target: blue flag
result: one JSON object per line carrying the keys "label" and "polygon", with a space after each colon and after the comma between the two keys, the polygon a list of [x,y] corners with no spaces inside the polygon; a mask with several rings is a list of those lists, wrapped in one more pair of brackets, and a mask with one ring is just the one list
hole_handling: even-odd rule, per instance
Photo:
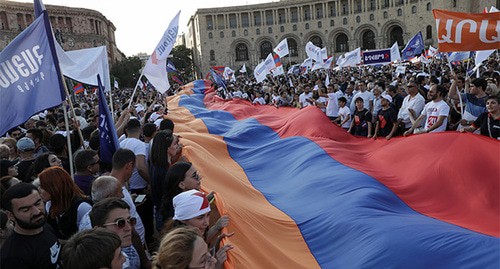
{"label": "blue flag", "polygon": [[100,159],[104,162],[108,163],[112,163],[112,159],[113,155],[117,149],[119,149],[119,144],[117,134],[115,128],[113,119],[111,116],[106,100],[104,93],[104,89],[101,82],[99,74],[98,76],[98,95],[99,117],[100,150],[99,148],[100,155]]}
{"label": "blue flag", "polygon": [[33,115],[45,109],[61,104],[65,97],[65,93],[54,44],[47,12],[42,10],[42,14],[28,27],[15,38],[0,54],[0,107],[2,111],[0,117],[0,135],[2,135],[12,128],[21,124],[27,120]]}
{"label": "blue flag", "polygon": [[448,61],[451,62],[458,62],[462,61],[471,57],[471,53],[468,51],[464,51],[466,52],[452,52],[448,54]]}
{"label": "blue flag", "polygon": [[171,73],[173,72],[177,73],[178,71],[172,62],[173,61],[168,60],[167,63],[167,67],[166,65],[167,71],[167,72]]}
{"label": "blue flag", "polygon": [[210,72],[213,78],[219,87],[221,87],[225,89],[227,89],[226,83],[224,79],[212,69],[210,69]]}
{"label": "blue flag", "polygon": [[425,49],[422,34],[423,33],[419,32],[411,38],[405,47],[402,51],[402,56],[403,60],[407,60],[414,57],[419,54],[421,54],[424,49]]}
{"label": "blue flag", "polygon": [[42,1],[40,0],[34,0],[34,11],[35,17],[39,17],[42,13],[42,12],[46,10],[44,5]]}

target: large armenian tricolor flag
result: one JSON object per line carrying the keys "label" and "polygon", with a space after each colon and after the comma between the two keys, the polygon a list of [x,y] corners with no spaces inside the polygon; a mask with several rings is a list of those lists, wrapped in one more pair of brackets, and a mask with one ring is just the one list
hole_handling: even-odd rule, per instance
{"label": "large armenian tricolor flag", "polygon": [[182,136],[183,153],[196,167],[203,177],[202,186],[205,191],[215,191],[217,206],[221,214],[227,214],[232,219],[227,231],[236,232],[229,240],[236,248],[230,251],[225,268],[500,268],[500,185],[499,142],[479,135],[450,132],[377,140],[353,137],[331,123],[318,108],[310,107],[301,110],[290,108],[254,105],[242,100],[224,101],[215,96],[208,82],[199,80],[185,86],[185,91],[169,100],[169,116],[176,123],[174,131]]}

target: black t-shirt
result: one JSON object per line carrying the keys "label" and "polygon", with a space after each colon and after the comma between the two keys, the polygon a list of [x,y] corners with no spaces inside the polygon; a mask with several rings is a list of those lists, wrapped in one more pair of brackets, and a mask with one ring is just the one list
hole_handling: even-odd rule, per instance
{"label": "black t-shirt", "polygon": [[377,116],[377,120],[379,123],[379,132],[380,136],[384,137],[390,134],[391,131],[393,127],[393,125],[397,123],[397,115],[395,110],[391,107],[385,110],[381,109],[380,109]]}
{"label": "black t-shirt", "polygon": [[61,246],[50,225],[45,225],[42,232],[36,235],[23,235],[13,232],[5,241],[0,253],[0,268],[4,269],[26,269],[30,268],[37,269],[54,269],[59,268],[59,255]]}
{"label": "black t-shirt", "polygon": [[480,129],[480,134],[486,136],[491,137],[495,139],[500,139],[500,118],[494,119],[492,117],[488,112],[484,112],[477,118],[473,124],[473,126]]}
{"label": "black t-shirt", "polygon": [[354,113],[354,135],[361,136],[365,136],[365,138],[368,134],[368,121],[372,121],[372,115],[366,108],[361,111],[356,110]]}
{"label": "black t-shirt", "polygon": [[19,179],[24,182],[31,183],[32,181],[32,179],[30,177],[32,173],[32,165],[34,161],[34,159],[30,160],[21,161],[17,164],[18,168],[18,179]]}

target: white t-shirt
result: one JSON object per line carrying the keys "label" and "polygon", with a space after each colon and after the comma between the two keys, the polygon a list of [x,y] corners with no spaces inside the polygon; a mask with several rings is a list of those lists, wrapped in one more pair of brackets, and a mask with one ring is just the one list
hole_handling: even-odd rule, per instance
{"label": "white t-shirt", "polygon": [[[145,156],[146,161],[146,165],[148,158],[147,149],[147,144],[138,139],[134,138],[127,138],[120,142],[120,147],[133,151],[136,156],[141,155]],[[147,188],[148,184],[140,175],[136,167],[130,179],[130,189],[134,190],[137,189],[142,189]]]}
{"label": "white t-shirt", "polygon": [[415,115],[419,116],[422,111],[425,105],[425,100],[423,96],[419,93],[414,97],[412,97],[409,95],[404,98],[402,105],[398,113],[398,119],[402,119],[402,121],[405,125],[405,128],[409,128],[413,125],[410,119],[410,114],[408,110],[408,109],[412,109],[415,111]]}
{"label": "white t-shirt", "polygon": [[338,118],[339,116],[342,123],[349,115],[350,119],[340,127],[348,129],[350,126],[352,119],[352,117],[350,117],[350,109],[346,106],[339,108],[338,114]]}
{"label": "white t-shirt", "polygon": [[338,98],[339,98],[343,96],[343,94],[341,91],[337,91],[333,93],[328,93],[328,102],[326,108],[326,115],[330,117],[338,117],[339,106],[338,105]]}
{"label": "white t-shirt", "polygon": [[424,130],[427,130],[435,124],[438,120],[439,116],[445,116],[445,118],[441,126],[440,126],[432,131],[433,132],[441,132],[446,130],[447,123],[447,119],[449,112],[450,108],[446,102],[442,100],[438,102],[436,102],[432,101],[426,104],[422,112],[422,115],[426,115],[426,120],[424,126]]}
{"label": "white t-shirt", "polygon": [[372,92],[367,91],[363,92],[360,91],[354,95],[351,102],[350,107],[351,110],[354,114],[355,108],[356,110],[355,104],[355,100],[359,97],[361,97],[363,99],[364,103],[364,108],[370,110],[370,105],[369,101],[373,101],[374,100],[374,96]]}
{"label": "white t-shirt", "polygon": [[302,106],[302,107],[311,106],[312,104],[308,101],[307,100],[307,99],[312,98],[312,92],[307,93],[307,95],[304,91],[299,97],[299,101]]}
{"label": "white t-shirt", "polygon": [[254,104],[258,104],[265,105],[266,103],[264,98],[262,97],[258,97],[256,98],[255,98],[253,102]]}
{"label": "white t-shirt", "polygon": [[[316,103],[327,104],[328,100],[327,98],[320,96],[316,101]],[[321,110],[325,113],[326,113],[326,107],[320,107]]]}

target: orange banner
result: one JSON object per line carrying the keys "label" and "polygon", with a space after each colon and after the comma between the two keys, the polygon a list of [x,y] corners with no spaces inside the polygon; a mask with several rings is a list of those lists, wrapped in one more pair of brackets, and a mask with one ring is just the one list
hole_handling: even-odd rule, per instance
{"label": "orange banner", "polygon": [[462,13],[443,10],[432,10],[436,21],[439,51],[443,52],[458,51],[470,51],[483,50],[500,49],[500,12],[482,13]]}

